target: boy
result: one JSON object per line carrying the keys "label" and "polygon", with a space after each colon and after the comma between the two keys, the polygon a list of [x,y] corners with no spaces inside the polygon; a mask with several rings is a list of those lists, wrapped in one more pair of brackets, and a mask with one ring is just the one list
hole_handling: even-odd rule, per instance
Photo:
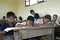
{"label": "boy", "polygon": [[8,12],[6,16],[7,16],[7,21],[2,24],[0,28],[0,34],[4,34],[4,40],[14,40],[13,33],[13,31],[12,30],[8,32],[6,32],[3,30],[9,27],[15,27],[15,22],[14,24],[15,18],[15,13],[11,12]]}
{"label": "boy", "polygon": [[17,27],[24,26],[33,26],[34,21],[34,17],[30,16],[28,16],[27,20],[25,22],[19,23],[16,24]]}
{"label": "boy", "polygon": [[30,11],[30,12],[31,15],[29,15],[34,17],[35,12],[32,8]]}
{"label": "boy", "polygon": [[[33,25],[34,21],[34,17],[30,16],[28,16],[27,20],[21,23],[17,23],[16,26],[19,27],[23,26],[28,27],[34,26]],[[28,39],[23,39],[26,40],[30,40]],[[16,40],[17,38],[17,37],[14,39]],[[16,35],[16,33],[14,34]]]}
{"label": "boy", "polygon": [[49,25],[51,20],[51,16],[49,15],[45,15],[43,19],[43,24],[35,24],[33,25],[38,27],[39,26],[48,26]]}

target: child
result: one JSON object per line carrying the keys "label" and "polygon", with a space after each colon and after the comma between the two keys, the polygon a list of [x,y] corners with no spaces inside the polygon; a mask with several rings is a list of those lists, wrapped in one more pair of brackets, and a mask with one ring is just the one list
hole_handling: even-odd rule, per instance
{"label": "child", "polygon": [[[44,26],[51,25],[51,16],[49,15],[45,15],[43,19],[44,19],[44,24],[42,25],[46,24],[48,24]],[[41,37],[41,40],[48,40],[48,39],[45,35]]]}
{"label": "child", "polygon": [[[33,26],[34,21],[34,17],[30,16],[28,16],[27,20],[25,22],[19,23],[16,24],[16,27],[21,27],[22,26],[29,27]],[[30,40],[28,39],[23,39],[26,40]],[[15,40],[18,38],[16,36],[16,39]],[[15,32],[15,34],[16,34],[16,33]]]}
{"label": "child", "polygon": [[35,13],[34,18],[35,18],[34,23],[37,24],[43,24],[43,19],[41,18],[40,17],[38,13]]}
{"label": "child", "polygon": [[30,16],[28,16],[27,20],[25,22],[19,23],[16,24],[17,27],[24,26],[33,26],[34,21],[34,17]]}
{"label": "child", "polygon": [[0,28],[0,34],[4,34],[4,40],[14,40],[13,33],[13,31],[12,30],[8,32],[6,32],[3,30],[9,27],[15,27],[15,22],[14,24],[15,18],[15,13],[11,12],[8,12],[6,16],[7,16],[7,21],[2,24]]}
{"label": "child", "polygon": [[[33,25],[37,27],[40,26],[48,26],[49,25],[51,20],[51,16],[49,15],[45,15],[43,19],[43,24],[35,24]],[[45,36],[41,36],[40,39],[37,40],[48,40],[46,36],[44,35]]]}
{"label": "child", "polygon": [[30,12],[31,15],[29,15],[34,17],[35,12],[32,8],[30,11]]}
{"label": "child", "polygon": [[35,24],[33,25],[37,27],[40,26],[48,26],[48,24],[49,24],[51,20],[51,16],[49,15],[45,15],[43,19],[43,24]]}

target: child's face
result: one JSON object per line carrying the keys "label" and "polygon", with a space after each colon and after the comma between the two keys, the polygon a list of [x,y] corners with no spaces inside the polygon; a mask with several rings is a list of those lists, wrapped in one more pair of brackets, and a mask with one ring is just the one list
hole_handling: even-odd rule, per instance
{"label": "child's face", "polygon": [[49,19],[44,19],[44,23],[47,23],[48,25]]}
{"label": "child's face", "polygon": [[54,21],[58,19],[57,18],[56,16],[53,16],[53,19]]}
{"label": "child's face", "polygon": [[33,24],[34,23],[30,20],[27,20],[26,23],[27,26],[32,26]]}
{"label": "child's face", "polygon": [[7,17],[8,22],[12,23],[13,22],[15,21],[15,18],[11,16],[8,18]]}

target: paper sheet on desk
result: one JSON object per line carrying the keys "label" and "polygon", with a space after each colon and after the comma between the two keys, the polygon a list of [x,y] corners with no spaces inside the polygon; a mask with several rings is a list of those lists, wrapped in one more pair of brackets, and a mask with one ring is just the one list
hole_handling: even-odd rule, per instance
{"label": "paper sheet on desk", "polygon": [[8,32],[12,30],[20,29],[24,28],[22,29],[27,28],[31,28],[29,27],[10,27],[3,30],[6,32]]}
{"label": "paper sheet on desk", "polygon": [[15,28],[11,27],[12,28],[7,28],[3,30],[7,32],[9,31],[17,29],[20,29],[16,27]]}
{"label": "paper sheet on desk", "polygon": [[16,28],[7,28],[3,30],[6,32],[7,32],[11,30],[14,30]]}
{"label": "paper sheet on desk", "polygon": [[24,28],[27,28],[25,27],[10,27],[3,30],[6,32],[13,30]]}

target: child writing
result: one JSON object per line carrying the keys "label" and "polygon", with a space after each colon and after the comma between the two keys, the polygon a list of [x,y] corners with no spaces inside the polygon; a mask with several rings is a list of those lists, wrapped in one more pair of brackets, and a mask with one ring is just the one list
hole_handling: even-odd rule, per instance
{"label": "child writing", "polygon": [[15,13],[13,12],[9,12],[6,14],[7,20],[7,21],[2,24],[0,28],[0,34],[4,34],[4,40],[14,40],[13,33],[13,31],[12,30],[8,32],[5,32],[4,29],[11,27],[15,27],[15,22],[14,24],[15,18]]}

